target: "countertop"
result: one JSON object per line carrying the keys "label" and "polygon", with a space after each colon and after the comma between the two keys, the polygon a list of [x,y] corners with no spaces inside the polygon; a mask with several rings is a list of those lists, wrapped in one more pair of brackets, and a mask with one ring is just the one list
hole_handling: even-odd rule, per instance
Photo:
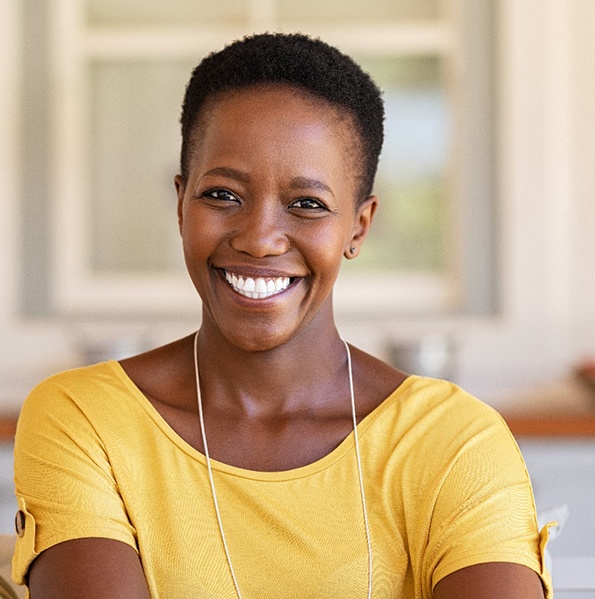
{"label": "countertop", "polygon": [[515,437],[533,437],[580,438],[591,437],[595,439],[595,395],[580,381],[570,375],[568,378],[530,389],[523,393],[511,394],[507,401],[502,401],[498,409],[503,416]]}

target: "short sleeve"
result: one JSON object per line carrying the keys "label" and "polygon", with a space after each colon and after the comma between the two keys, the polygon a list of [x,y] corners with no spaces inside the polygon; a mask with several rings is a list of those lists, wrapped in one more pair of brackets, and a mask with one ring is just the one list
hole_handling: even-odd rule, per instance
{"label": "short sleeve", "polygon": [[489,562],[510,562],[525,565],[539,574],[548,599],[552,596],[550,576],[544,564],[544,552],[548,536],[547,527],[539,531],[530,479],[518,446],[501,418],[486,406],[485,420],[476,432],[464,442],[443,481],[434,509],[426,558],[426,570],[431,577],[430,584],[432,589],[444,576],[467,566]]}
{"label": "short sleeve", "polygon": [[49,379],[34,389],[25,402],[19,419],[15,441],[15,485],[19,511],[17,515],[17,541],[13,561],[13,580],[24,585],[30,564],[44,550],[63,541],[88,537],[103,537],[122,541],[136,548],[135,532],[129,521],[104,446],[92,423],[81,408],[79,399],[57,380]]}

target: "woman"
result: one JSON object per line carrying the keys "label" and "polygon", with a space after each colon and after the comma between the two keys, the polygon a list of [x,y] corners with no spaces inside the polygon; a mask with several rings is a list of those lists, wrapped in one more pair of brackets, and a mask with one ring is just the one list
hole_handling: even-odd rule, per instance
{"label": "woman", "polygon": [[449,383],[409,376],[348,345],[340,338],[333,319],[332,290],[343,258],[353,259],[360,253],[378,202],[371,189],[382,142],[383,107],[378,89],[353,61],[325,44],[301,35],[265,35],[244,39],[205,59],[196,69],[186,91],[182,117],[181,173],[176,179],[179,224],[188,271],[203,303],[202,324],[197,334],[135,357],[60,374],[41,384],[28,398],[19,421],[15,454],[19,539],[14,561],[15,580],[28,583],[32,599],[107,598],[339,598],[536,599],[552,595],[541,555],[548,533],[537,529],[530,483],[518,449],[500,418],[492,410]]}

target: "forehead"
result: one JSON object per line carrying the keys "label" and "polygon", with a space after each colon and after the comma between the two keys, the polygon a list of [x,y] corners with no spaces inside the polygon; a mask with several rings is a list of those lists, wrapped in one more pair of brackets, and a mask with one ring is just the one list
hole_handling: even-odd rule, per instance
{"label": "forehead", "polygon": [[268,132],[267,127],[274,123],[278,128],[284,124],[288,130],[306,126],[324,126],[336,143],[342,146],[344,153],[358,163],[361,161],[362,145],[353,115],[346,109],[296,86],[284,84],[261,84],[242,88],[223,90],[207,99],[199,113],[192,131],[191,153],[195,154],[204,144],[209,142],[208,130],[225,126],[244,130],[251,125],[256,140],[267,137]]}

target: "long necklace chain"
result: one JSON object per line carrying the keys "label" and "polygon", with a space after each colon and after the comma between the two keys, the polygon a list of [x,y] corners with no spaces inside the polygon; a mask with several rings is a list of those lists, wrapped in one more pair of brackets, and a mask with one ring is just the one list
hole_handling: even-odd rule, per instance
{"label": "long necklace chain", "polygon": [[[200,388],[198,361],[198,331],[194,337],[194,362],[197,399],[201,433],[211,491],[216,517],[227,562],[233,583],[238,599],[243,599],[236,577],[227,543],[222,521],[214,482],[204,423],[202,400]],[[372,599],[372,549],[362,470],[357,424],[351,355],[347,342],[341,338],[346,350],[350,391],[355,450],[364,524],[367,544],[368,560],[368,582],[367,599]]]}

